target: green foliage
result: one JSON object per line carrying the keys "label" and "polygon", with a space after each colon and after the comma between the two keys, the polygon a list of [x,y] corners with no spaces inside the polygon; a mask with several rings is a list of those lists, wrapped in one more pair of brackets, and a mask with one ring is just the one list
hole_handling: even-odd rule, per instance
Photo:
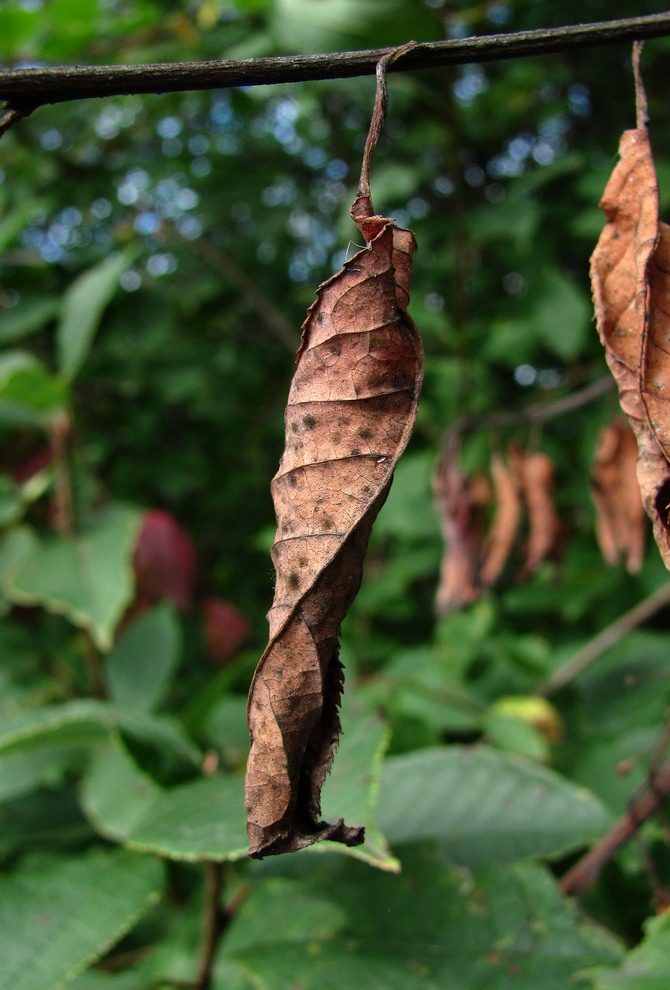
{"label": "green foliage", "polygon": [[[416,433],[373,532],[363,585],[344,625],[341,649],[347,672],[343,739],[323,795],[324,815],[367,824],[365,846],[318,848],[263,863],[247,862],[242,783],[247,744],[245,692],[264,643],[273,577],[267,552],[274,532],[269,486],[281,450],[284,406],[301,322],[316,286],[340,266],[353,233],[349,217],[372,100],[371,79],[74,102],[40,108],[0,140],[0,762],[0,988],[128,990],[195,980],[213,909],[203,918],[213,876],[221,879],[227,923],[211,965],[211,990],[518,988],[654,989],[668,984],[666,915],[650,919],[650,905],[667,862],[667,839],[657,824],[645,825],[646,855],[623,849],[577,913],[555,879],[624,812],[657,757],[669,699],[665,613],[608,649],[554,698],[539,698],[548,678],[598,633],[667,579],[653,547],[636,577],[603,563],[595,541],[589,486],[597,434],[616,412],[613,394],[544,422],[470,429],[463,437],[462,467],[480,474],[507,444],[546,451],[554,461],[565,550],[523,583],[514,559],[498,586],[468,608],[436,619],[433,605],[443,544],[430,481],[445,429],[456,419],[550,403],[607,373],[592,324],[587,262],[603,220],[597,206],[622,132],[635,123],[628,45],[390,76],[390,115],[370,175],[376,208],[415,228],[418,244],[411,307],[428,355]],[[3,64],[181,61],[373,47],[584,21],[584,4],[439,2],[418,0],[127,0],[0,4],[0,54]],[[183,526],[195,544],[198,573],[189,575],[180,554],[154,559],[149,578],[137,576],[137,536],[146,509],[164,509]],[[643,61],[663,204],[670,203],[666,39],[648,42]],[[587,20],[655,12],[657,3],[592,0]],[[212,622],[212,598],[241,610],[251,631],[245,641]]]}

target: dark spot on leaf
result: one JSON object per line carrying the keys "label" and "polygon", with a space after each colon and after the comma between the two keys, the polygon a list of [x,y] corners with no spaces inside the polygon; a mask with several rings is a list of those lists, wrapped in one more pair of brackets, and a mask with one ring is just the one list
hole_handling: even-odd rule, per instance
{"label": "dark spot on leaf", "polygon": [[360,448],[356,447],[352,448],[350,452],[351,456],[355,456],[360,455],[361,451]]}
{"label": "dark spot on leaf", "polygon": [[298,574],[294,572],[291,572],[288,577],[288,584],[290,589],[295,591],[299,587],[300,581]]}
{"label": "dark spot on leaf", "polygon": [[317,421],[315,417],[311,414],[307,414],[303,416],[302,421],[305,427],[309,430],[313,429],[316,425]]}
{"label": "dark spot on leaf", "polygon": [[372,432],[369,428],[361,427],[358,431],[358,436],[363,440],[368,440],[372,438]]}

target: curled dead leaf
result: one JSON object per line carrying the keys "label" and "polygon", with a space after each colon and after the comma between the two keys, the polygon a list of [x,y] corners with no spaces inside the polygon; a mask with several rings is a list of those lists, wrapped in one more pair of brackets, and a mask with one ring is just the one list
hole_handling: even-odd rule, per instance
{"label": "curled dead leaf", "polygon": [[638,95],[638,127],[623,134],[620,144],[620,159],[607,185],[601,203],[607,221],[591,260],[591,276],[598,331],[605,347],[608,364],[618,384],[621,406],[628,418],[638,445],[637,474],[643,505],[652,522],[654,535],[666,567],[670,568],[670,466],[668,462],[670,427],[670,410],[664,396],[667,381],[668,359],[664,353],[669,327],[667,312],[668,233],[664,224],[659,226],[657,182],[645,120],[643,89],[636,60],[636,80]]}
{"label": "curled dead leaf", "polygon": [[391,220],[373,215],[368,197],[358,197],[351,211],[367,244],[341,270],[321,286],[307,317],[285,416],[285,449],[271,489],[279,528],[272,553],[276,571],[275,597],[269,615],[270,641],[258,665],[249,696],[249,724],[252,740],[246,779],[246,793],[250,855],[258,856],[295,850],[326,838],[353,846],[363,840],[363,828],[320,821],[320,792],[334,755],[340,731],[338,708],[344,677],[338,655],[339,626],[360,585],[363,560],[373,522],[387,496],[396,464],[409,439],[415,417],[423,370],[422,347],[416,330],[406,310],[414,237],[410,231],[396,227]]}
{"label": "curled dead leaf", "polygon": [[480,579],[483,587],[489,587],[496,583],[502,573],[514,545],[520,526],[522,508],[520,494],[520,481],[513,466],[506,465],[502,457],[495,452],[491,460],[491,469],[496,509],[486,543],[484,559],[480,571]]}
{"label": "curled dead leaf", "polygon": [[483,534],[482,506],[491,499],[489,481],[481,475],[469,480],[463,473],[458,465],[458,452],[454,444],[447,444],[443,455],[436,468],[433,479],[435,503],[440,521],[444,542],[444,549],[436,598],[436,614],[442,615],[470,604],[480,598],[479,568],[482,550]]}
{"label": "curled dead leaf", "polygon": [[528,522],[528,533],[523,550],[524,558],[522,577],[528,577],[534,573],[544,561],[557,556],[560,550],[561,533],[562,528],[553,497],[554,485],[554,467],[551,458],[541,451],[523,451],[516,447],[511,447],[508,454],[510,462],[516,471],[526,509]]}
{"label": "curled dead leaf", "polygon": [[592,478],[592,496],[596,509],[596,537],[604,558],[609,564],[616,564],[622,558],[629,573],[637,573],[640,569],[644,553],[645,517],[636,475],[637,445],[634,435],[624,420],[618,419],[604,428],[599,435]]}

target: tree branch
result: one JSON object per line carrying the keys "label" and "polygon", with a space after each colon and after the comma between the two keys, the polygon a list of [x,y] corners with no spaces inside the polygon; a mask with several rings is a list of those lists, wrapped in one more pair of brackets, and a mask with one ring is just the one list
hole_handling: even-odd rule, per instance
{"label": "tree branch", "polygon": [[[10,111],[28,112],[40,105],[79,99],[148,93],[162,93],[352,77],[374,74],[377,62],[394,49],[383,48],[350,52],[256,58],[236,61],[226,60],[173,64],[158,63],[139,65],[36,67],[0,71],[0,99],[6,102]],[[422,43],[407,51],[389,70],[394,72],[563,52],[666,35],[670,34],[670,12],[619,20],[513,33],[472,37],[462,40]]]}
{"label": "tree branch", "polygon": [[591,886],[597,879],[604,866],[609,862],[623,845],[637,832],[641,825],[659,809],[670,793],[670,761],[650,774],[648,789],[630,806],[628,813],[620,818],[606,835],[581,859],[565,874],[560,883],[561,892],[566,895],[579,895]]}
{"label": "tree branch", "polygon": [[536,693],[546,697],[563,688],[595,661],[608,649],[620,640],[623,636],[649,619],[662,608],[670,604],[670,582],[663,585],[613,622],[598,634],[564,664],[556,670]]}

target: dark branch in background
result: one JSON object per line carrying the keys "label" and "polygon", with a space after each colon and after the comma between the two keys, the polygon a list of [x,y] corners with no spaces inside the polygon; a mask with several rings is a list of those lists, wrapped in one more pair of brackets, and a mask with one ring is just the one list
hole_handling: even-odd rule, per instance
{"label": "dark branch in background", "polygon": [[467,416],[455,421],[445,433],[444,445],[445,451],[452,451],[453,439],[465,433],[481,429],[500,429],[527,424],[539,424],[576,410],[591,403],[613,389],[615,383],[611,375],[606,375],[579,390],[548,403],[536,403],[520,410],[502,411],[489,414]]}
{"label": "dark branch in background", "polygon": [[593,663],[608,649],[614,645],[626,634],[648,620],[660,610],[670,604],[670,583],[666,583],[621,616],[599,633],[552,674],[543,686],[535,692],[546,697],[565,687]]}
{"label": "dark branch in background", "polygon": [[[374,74],[378,61],[394,49],[384,48],[364,51],[259,58],[235,61],[226,60],[176,64],[39,67],[0,71],[0,99],[7,103],[9,112],[28,113],[41,105],[79,99],[148,93],[161,93],[353,77]],[[403,71],[434,68],[442,66],[549,54],[661,36],[670,34],[670,12],[635,18],[543,30],[483,36],[451,41],[422,43],[407,51],[388,71]]]}
{"label": "dark branch in background", "polygon": [[561,880],[560,885],[561,892],[566,895],[579,895],[593,885],[604,867],[627,841],[634,836],[645,821],[659,810],[670,794],[670,761],[658,769],[650,773],[648,789],[631,805],[627,814],[620,818],[608,833],[581,859],[568,872]]}

